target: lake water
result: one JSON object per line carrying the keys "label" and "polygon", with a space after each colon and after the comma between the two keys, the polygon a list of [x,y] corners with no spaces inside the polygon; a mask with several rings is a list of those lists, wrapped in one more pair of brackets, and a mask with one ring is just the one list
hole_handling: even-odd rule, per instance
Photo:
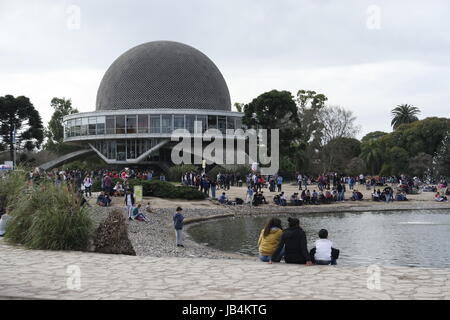
{"label": "lake water", "polygon": [[[283,227],[287,227],[287,217],[294,216],[300,219],[301,227],[306,231],[308,242],[308,250],[313,247],[319,230],[323,228],[329,231],[329,239],[333,241],[334,247],[340,249],[340,256],[338,260],[338,265],[356,266],[361,265],[366,266],[371,264],[450,268],[450,210],[412,210],[410,211],[393,211],[350,213],[316,213],[293,215],[287,215],[281,214],[273,215],[282,219]],[[188,232],[195,241],[228,252],[237,252],[255,256],[258,252],[257,243],[259,233],[271,216],[266,215],[254,217],[250,216],[215,220],[194,225],[188,228]]]}

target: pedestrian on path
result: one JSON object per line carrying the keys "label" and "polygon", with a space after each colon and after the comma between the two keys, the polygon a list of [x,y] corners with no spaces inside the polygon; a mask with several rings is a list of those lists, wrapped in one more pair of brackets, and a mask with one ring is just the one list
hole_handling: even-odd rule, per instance
{"label": "pedestrian on path", "polygon": [[174,225],[176,236],[176,243],[177,247],[184,247],[183,242],[183,231],[182,233],[184,216],[182,214],[182,209],[181,207],[177,207],[176,212],[173,217]]}

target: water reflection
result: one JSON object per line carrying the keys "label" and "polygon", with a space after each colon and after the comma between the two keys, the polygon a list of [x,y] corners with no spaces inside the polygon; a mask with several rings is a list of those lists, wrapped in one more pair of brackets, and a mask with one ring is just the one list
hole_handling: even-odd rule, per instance
{"label": "water reflection", "polygon": [[[308,240],[308,249],[312,248],[317,237],[317,232],[323,228],[329,230],[329,237],[333,242],[335,247],[341,250],[339,265],[364,265],[375,264],[432,267],[450,267],[450,213],[446,210],[413,210],[411,211],[396,211],[345,213],[318,213],[298,215],[302,227],[306,232]],[[213,221],[191,226],[188,230],[189,234],[198,242],[229,252],[238,252],[251,255],[257,255],[256,243],[260,232],[271,215],[253,217],[250,216]],[[283,226],[287,226],[287,217],[292,215],[277,215],[283,222]]]}

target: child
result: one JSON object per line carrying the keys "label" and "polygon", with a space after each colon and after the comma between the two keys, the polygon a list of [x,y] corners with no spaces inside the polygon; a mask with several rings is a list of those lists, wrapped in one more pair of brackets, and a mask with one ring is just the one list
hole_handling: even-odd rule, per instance
{"label": "child", "polygon": [[150,202],[148,202],[145,208],[145,211],[148,213],[152,213],[152,208],[151,210]]}
{"label": "child", "polygon": [[175,215],[173,216],[174,226],[176,234],[176,243],[177,247],[184,247],[183,242],[183,235],[182,231],[183,225],[184,216],[182,214],[182,209],[181,207],[177,207]]}
{"label": "child", "polygon": [[328,238],[328,231],[325,229],[321,229],[318,234],[320,239],[316,240],[315,244],[315,248],[312,249],[310,253],[311,254],[311,258],[314,263],[318,265],[337,265],[336,260],[339,254],[339,250],[332,248],[332,242],[326,238]]}

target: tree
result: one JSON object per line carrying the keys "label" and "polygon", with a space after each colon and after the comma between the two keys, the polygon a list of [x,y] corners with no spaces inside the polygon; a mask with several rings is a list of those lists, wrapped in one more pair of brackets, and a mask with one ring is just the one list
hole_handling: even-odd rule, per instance
{"label": "tree", "polygon": [[329,99],[324,95],[311,90],[299,90],[297,94],[297,116],[300,124],[297,130],[297,136],[300,144],[311,144],[313,148],[319,146],[321,139],[323,126],[320,121],[319,116],[320,110],[325,107],[325,102]]}
{"label": "tree", "polygon": [[66,100],[65,98],[60,99],[56,97],[51,100],[51,107],[55,110],[48,124],[45,134],[47,141],[44,147],[47,150],[55,152],[59,152],[63,151],[64,130],[63,125],[63,117],[74,113],[78,113],[78,110],[72,107],[71,99]]}
{"label": "tree", "polygon": [[[28,98],[24,96],[15,97],[11,95],[0,97],[0,127],[1,143],[9,148],[10,154],[10,159],[13,160],[14,156],[14,146],[17,149],[25,149],[29,151],[40,147],[44,137],[42,120],[38,112]],[[15,144],[14,141],[14,131],[15,133]]]}
{"label": "tree", "polygon": [[433,157],[430,155],[423,152],[422,152],[417,155],[411,158],[410,158],[408,167],[409,171],[409,173],[415,176],[422,178],[427,174],[427,172],[431,171],[432,167]]}
{"label": "tree", "polygon": [[244,106],[244,116],[242,122],[250,128],[264,129],[268,129],[268,150],[270,150],[270,143],[271,139],[270,134],[270,129],[279,129],[280,145],[280,153],[284,154],[288,154],[294,138],[295,129],[299,124],[297,116],[297,108],[291,93],[287,91],[281,91],[274,90],[262,94],[249,103]]}
{"label": "tree", "polygon": [[353,157],[348,163],[345,169],[345,173],[349,175],[356,176],[362,173],[368,172],[366,171],[366,166],[364,160],[358,157]]}
{"label": "tree", "polygon": [[395,131],[400,125],[405,124],[411,123],[418,120],[418,119],[417,115],[420,113],[420,109],[411,105],[405,104],[401,104],[403,105],[399,105],[391,111],[391,114],[393,118],[391,122],[391,127],[392,125]]}
{"label": "tree", "polygon": [[236,102],[235,104],[234,102],[234,107],[236,108],[237,112],[243,112],[243,109],[245,105],[244,103],[240,103]]}
{"label": "tree", "polygon": [[350,159],[357,157],[361,152],[361,143],[358,139],[343,137],[331,139],[322,149],[321,154],[322,172],[328,172],[333,171],[341,173],[345,172]]}
{"label": "tree", "polygon": [[450,132],[449,130],[444,138],[433,160],[436,166],[437,176],[449,178],[450,176]]}
{"label": "tree", "polygon": [[370,169],[370,173],[373,175],[379,173],[383,164],[383,149],[380,142],[376,140],[367,140],[361,143],[361,152],[360,157],[365,163],[367,168]]}
{"label": "tree", "polygon": [[339,138],[354,138],[359,131],[361,129],[353,123],[356,119],[351,110],[346,110],[339,106],[327,106],[322,108],[318,114],[318,118],[322,124],[323,128],[322,137],[322,143],[325,144],[334,139]]}
{"label": "tree", "polygon": [[404,174],[407,173],[408,167],[407,168],[409,157],[409,155],[407,151],[400,147],[396,146],[388,150],[389,167],[391,168],[391,174],[396,175]]}
{"label": "tree", "polygon": [[362,138],[361,142],[367,142],[375,140],[377,140],[382,137],[388,134],[388,133],[380,131],[375,131],[367,134]]}

